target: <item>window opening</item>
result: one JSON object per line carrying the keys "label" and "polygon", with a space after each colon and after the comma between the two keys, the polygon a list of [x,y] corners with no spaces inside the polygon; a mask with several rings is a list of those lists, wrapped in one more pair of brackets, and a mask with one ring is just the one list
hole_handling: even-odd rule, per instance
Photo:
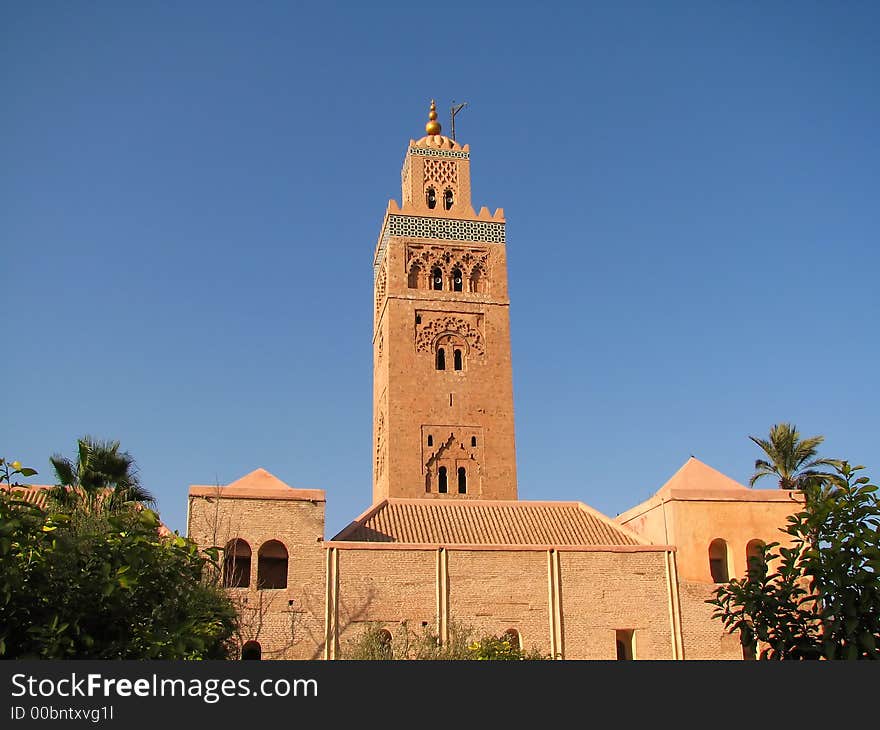
{"label": "window opening", "polygon": [[223,586],[231,588],[249,587],[250,583],[251,561],[252,550],[246,541],[236,538],[228,543],[224,552],[223,575]]}
{"label": "window opening", "polygon": [[258,555],[258,589],[283,589],[287,587],[288,560],[288,553],[286,547],[280,542],[276,540],[269,540],[261,546]]}
{"label": "window opening", "polygon": [[711,578],[714,583],[725,583],[729,581],[728,560],[728,555],[727,544],[724,540],[719,538],[712,541],[709,547],[709,558]]}
{"label": "window opening", "polygon": [[242,646],[241,655],[241,660],[261,660],[261,645],[255,641],[248,641]]}
{"label": "window opening", "polygon": [[634,645],[634,630],[616,630],[616,651],[618,660],[632,660],[635,658]]}

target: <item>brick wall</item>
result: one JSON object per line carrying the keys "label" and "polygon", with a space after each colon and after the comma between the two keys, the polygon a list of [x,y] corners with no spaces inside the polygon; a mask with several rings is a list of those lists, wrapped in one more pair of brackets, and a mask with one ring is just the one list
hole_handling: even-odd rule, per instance
{"label": "brick wall", "polygon": [[[223,547],[236,538],[245,540],[252,549],[250,584],[249,588],[230,588],[229,592],[239,610],[242,627],[237,639],[239,646],[250,640],[260,642],[263,658],[305,659],[320,658],[323,647],[325,582],[322,544],[324,524],[324,503],[312,501],[228,498],[191,496],[188,523],[188,536],[204,547],[215,545]],[[257,590],[257,572],[259,547],[269,540],[279,540],[288,550],[288,580],[286,589]]]}
{"label": "brick wall", "polygon": [[339,549],[339,580],[338,619],[340,656],[345,656],[349,646],[370,623],[380,623],[391,633],[393,642],[397,645],[407,630],[420,634],[424,621],[426,627],[436,632],[436,550],[384,550],[356,549]]}
{"label": "brick wall", "polygon": [[523,647],[526,651],[536,648],[543,653],[549,654],[549,624],[547,555],[545,551],[483,551],[450,550],[448,554],[449,600],[449,618],[472,626],[478,636],[489,634],[498,636],[508,629],[513,628],[519,631]]}
{"label": "brick wall", "polygon": [[560,551],[561,595],[563,610],[565,659],[616,659],[615,631],[619,629],[635,629],[635,653],[637,659],[672,659],[672,630],[669,615],[669,592],[666,577],[664,552],[576,552]]}
{"label": "brick wall", "polygon": [[[615,630],[635,630],[636,657],[640,659],[672,659],[672,632],[664,552],[593,552],[559,551],[564,658],[577,659],[616,659]],[[551,625],[547,550],[495,550],[456,548],[447,550],[448,620],[473,629],[475,636],[499,635],[512,628],[519,631],[524,649],[551,654]],[[396,642],[406,626],[418,633],[425,625],[435,632],[437,624],[437,574],[438,554],[436,549],[365,549],[345,546],[339,550],[339,632],[340,656],[369,623],[379,623],[391,632]]]}
{"label": "brick wall", "polygon": [[681,581],[679,588],[683,626],[682,630],[685,659],[703,660],[708,659],[722,659],[739,660],[743,659],[741,646],[738,637],[726,633],[720,620],[712,618],[714,607],[704,602],[713,595],[715,584]]}

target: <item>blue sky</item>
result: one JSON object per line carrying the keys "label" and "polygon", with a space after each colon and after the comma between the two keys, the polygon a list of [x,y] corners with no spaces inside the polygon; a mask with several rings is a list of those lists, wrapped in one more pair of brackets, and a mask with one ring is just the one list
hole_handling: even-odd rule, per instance
{"label": "blue sky", "polygon": [[470,144],[474,205],[506,212],[519,493],[523,499],[582,500],[613,517],[649,496],[693,454],[736,480],[746,481],[760,452],[748,439],[785,420],[827,438],[821,453],[865,464],[879,479],[878,270],[880,7],[876,3],[752,2],[518,4],[9,2],[0,6],[0,236],[4,354],[0,368],[4,399],[0,453],[39,469],[38,482],[51,481],[50,454],[72,455],[78,435],[118,439],[134,456],[168,526],[184,532],[188,485],[227,483],[261,465],[295,487],[326,489],[328,539],[370,505],[372,257],[387,200],[400,198],[400,169],[408,142],[422,135],[428,104],[435,97],[446,132],[452,100],[468,104],[455,121],[458,141]]}

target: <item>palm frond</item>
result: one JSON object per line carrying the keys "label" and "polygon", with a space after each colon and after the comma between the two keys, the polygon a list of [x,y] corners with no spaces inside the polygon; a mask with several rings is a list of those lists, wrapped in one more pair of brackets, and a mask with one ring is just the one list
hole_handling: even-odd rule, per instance
{"label": "palm frond", "polygon": [[52,466],[59,484],[67,486],[74,486],[77,482],[76,470],[72,462],[59,454],[54,454],[49,460]]}
{"label": "palm frond", "polygon": [[141,486],[135,461],[129,452],[120,450],[120,441],[100,440],[88,435],[77,440],[77,463],[56,454],[50,460],[62,484],[76,487],[77,497],[70,491],[63,498],[69,503],[75,501],[89,511],[102,510],[114,510],[129,502],[138,502],[150,505],[155,504],[155,498],[147,489]]}
{"label": "palm frond", "polygon": [[833,459],[816,458],[818,446],[824,441],[824,436],[818,435],[802,439],[796,425],[782,422],[771,426],[768,439],[748,437],[764,451],[770,462],[760,459],[755,462],[756,473],[750,478],[750,486],[754,486],[755,482],[762,477],[774,474],[779,477],[779,487],[783,489],[800,489],[803,485],[815,483],[817,479],[827,479],[833,475],[816,472],[814,467],[827,466],[835,466],[840,463]]}
{"label": "palm frond", "polygon": [[758,459],[755,463],[755,472],[749,480],[749,485],[754,486],[755,482],[764,477],[769,476],[778,475],[778,474],[774,466],[770,463],[764,460]]}

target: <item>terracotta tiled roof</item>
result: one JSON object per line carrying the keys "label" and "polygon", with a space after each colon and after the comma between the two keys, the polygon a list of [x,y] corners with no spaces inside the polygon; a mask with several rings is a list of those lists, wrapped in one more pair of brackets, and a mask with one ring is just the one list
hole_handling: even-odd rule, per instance
{"label": "terracotta tiled roof", "polygon": [[340,541],[446,544],[513,545],[566,545],[613,546],[645,544],[638,536],[582,503],[571,502],[485,501],[426,499],[388,499],[372,507],[332,539]]}
{"label": "terracotta tiled roof", "polygon": [[48,495],[48,492],[52,487],[44,485],[16,485],[10,486],[4,485],[2,488],[8,491],[17,499],[34,504],[44,509]]}

